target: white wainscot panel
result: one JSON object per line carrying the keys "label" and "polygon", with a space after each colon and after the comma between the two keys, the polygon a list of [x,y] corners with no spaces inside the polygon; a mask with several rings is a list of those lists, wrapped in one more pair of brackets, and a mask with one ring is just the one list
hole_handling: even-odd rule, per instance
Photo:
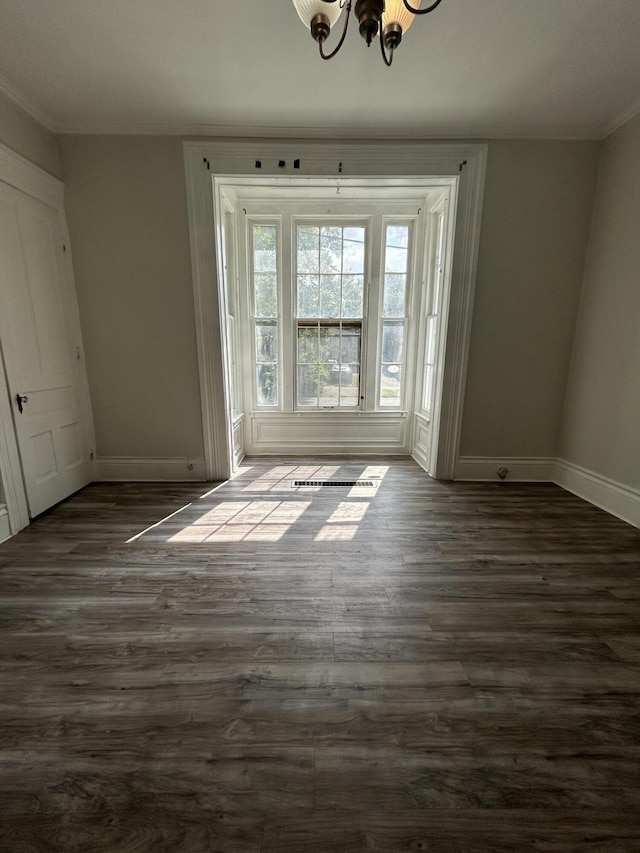
{"label": "white wainscot panel", "polygon": [[242,414],[233,420],[233,445],[234,467],[240,464],[244,456],[243,436],[244,426],[244,415]]}
{"label": "white wainscot panel", "polygon": [[290,453],[321,454],[349,453],[360,455],[370,453],[406,454],[407,419],[404,413],[332,413],[253,413],[249,415],[250,428],[247,432],[248,445],[246,449],[248,453]]}
{"label": "white wainscot panel", "polygon": [[426,470],[428,469],[430,460],[429,456],[430,452],[431,436],[431,424],[429,420],[423,416],[416,413],[414,416],[414,437],[412,449],[412,457]]}
{"label": "white wainscot panel", "polygon": [[11,533],[8,514],[6,508],[7,507],[0,503],[0,542],[4,541],[10,537]]}

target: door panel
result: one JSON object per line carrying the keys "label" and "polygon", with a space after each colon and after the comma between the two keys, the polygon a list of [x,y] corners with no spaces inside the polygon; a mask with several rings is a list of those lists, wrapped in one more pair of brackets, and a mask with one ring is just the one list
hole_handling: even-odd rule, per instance
{"label": "door panel", "polygon": [[87,436],[88,413],[84,409],[80,392],[79,331],[75,327],[75,295],[66,276],[59,211],[5,184],[0,184],[0,333],[30,515],[33,517],[91,481],[91,467]]}

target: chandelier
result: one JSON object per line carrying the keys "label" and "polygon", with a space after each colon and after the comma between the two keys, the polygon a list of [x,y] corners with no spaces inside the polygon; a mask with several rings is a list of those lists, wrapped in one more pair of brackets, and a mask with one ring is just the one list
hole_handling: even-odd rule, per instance
{"label": "chandelier", "polygon": [[[411,5],[407,0],[355,0],[355,14],[359,22],[359,31],[369,47],[378,34],[383,59],[387,67],[391,65],[394,53],[401,41],[403,35],[412,23],[415,16],[431,13],[442,1],[437,0],[425,8],[420,8],[422,0],[415,0],[416,6]],[[313,38],[318,44],[321,57],[326,60],[335,56],[342,46],[346,37],[352,6],[352,0],[292,0],[302,22],[308,27]],[[346,12],[342,34],[334,50],[325,54],[324,43],[346,6]]]}

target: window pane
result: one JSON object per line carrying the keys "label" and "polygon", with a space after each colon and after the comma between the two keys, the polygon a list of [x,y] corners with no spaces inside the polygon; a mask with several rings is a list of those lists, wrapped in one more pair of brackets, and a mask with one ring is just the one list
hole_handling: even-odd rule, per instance
{"label": "window pane", "polygon": [[437,319],[435,316],[427,317],[426,348],[426,363],[431,365],[435,364],[436,334],[436,325]]}
{"label": "window pane", "polygon": [[342,269],[342,227],[322,227],[320,237],[320,271],[324,273],[340,273]]}
{"label": "window pane", "polygon": [[299,226],[297,230],[297,268],[299,273],[317,273],[319,270],[319,229],[316,227]]}
{"label": "window pane", "polygon": [[320,316],[319,311],[320,307],[319,300],[319,282],[317,276],[303,275],[298,277],[298,317],[305,318],[315,318]]}
{"label": "window pane", "polygon": [[[254,315],[259,318],[276,318],[278,314],[278,274],[277,225],[254,225],[252,230],[253,246],[253,281]],[[257,320],[255,329],[256,406],[278,406],[278,333],[277,320]]]}
{"label": "window pane", "polygon": [[349,384],[344,377],[340,390],[340,394],[339,407],[355,407],[359,405],[359,391],[358,382],[359,378],[355,370],[357,370],[357,365],[350,365]]}
{"label": "window pane", "polygon": [[386,242],[388,246],[397,247],[406,249],[408,248],[409,226],[397,224],[395,225],[388,225],[386,230],[387,238]]}
{"label": "window pane", "polygon": [[276,239],[277,229],[275,225],[253,225],[253,246],[254,252],[261,252],[272,253],[273,263],[269,269],[275,269],[276,249]]}
{"label": "window pane", "polygon": [[361,318],[363,314],[364,288],[365,242],[366,231],[364,227],[344,228],[340,226],[298,226],[297,234],[297,317],[302,318],[316,318],[338,319],[342,317]]}
{"label": "window pane", "polygon": [[320,312],[319,316],[325,318],[339,318],[341,315],[341,276],[337,275],[320,275]]}
{"label": "window pane", "polygon": [[360,341],[361,329],[360,325],[345,325],[342,326],[340,341],[340,362],[345,363],[358,364],[360,361]]}
{"label": "window pane", "polygon": [[307,327],[298,327],[298,363],[306,363],[319,362],[319,338],[317,326]]}
{"label": "window pane", "polygon": [[271,272],[276,270],[276,253],[274,247],[273,251],[269,250],[265,251],[261,250],[254,250],[254,268],[255,272]]}
{"label": "window pane", "polygon": [[274,406],[278,404],[278,397],[277,366],[269,364],[258,364],[256,367],[257,381],[257,395],[258,405],[265,406]]}
{"label": "window pane", "polygon": [[407,250],[393,247],[387,246],[385,258],[385,272],[405,273],[407,269]]}
{"label": "window pane", "polygon": [[406,274],[385,274],[383,312],[383,317],[405,317],[405,309]]}
{"label": "window pane", "polygon": [[401,404],[402,386],[402,376],[404,341],[404,321],[399,321],[383,323],[382,348],[382,360],[380,376],[380,387],[379,406],[384,407],[396,407]]}
{"label": "window pane", "polygon": [[304,408],[355,407],[359,406],[360,352],[361,325],[355,323],[344,325],[338,322],[330,324],[320,321],[313,326],[300,324],[297,330],[298,374],[298,406]]}
{"label": "window pane", "polygon": [[343,273],[364,274],[365,228],[345,228],[343,231]]}
{"label": "window pane", "polygon": [[347,318],[359,318],[363,316],[363,305],[364,277],[361,275],[344,275],[342,282],[342,317]]}
{"label": "window pane", "polygon": [[315,365],[298,365],[298,390],[297,397],[299,407],[310,407],[317,408],[321,388],[324,384],[324,375],[326,372],[322,365],[313,364]]}
{"label": "window pane", "polygon": [[432,408],[432,403],[434,380],[434,371],[435,369],[433,365],[427,365],[425,372],[425,379],[424,394],[423,407],[426,412],[431,412]]}
{"label": "window pane", "polygon": [[404,326],[404,322],[384,322],[383,327],[382,358],[382,363],[401,363],[403,359],[403,346]]}
{"label": "window pane", "polygon": [[406,284],[408,265],[408,245],[409,225],[390,225],[386,227],[384,292],[383,301],[383,317],[404,317],[406,310],[405,302],[406,298]]}
{"label": "window pane", "polygon": [[256,362],[261,363],[277,363],[277,326],[275,322],[256,323]]}
{"label": "window pane", "polygon": [[269,274],[260,274],[256,273],[254,276],[255,300],[255,315],[258,317],[277,317],[277,276],[275,273]]}
{"label": "window pane", "polygon": [[277,229],[275,225],[255,225],[253,229],[254,269],[262,271],[274,271],[277,266]]}
{"label": "window pane", "polygon": [[401,402],[402,380],[402,368],[401,364],[383,364],[381,370],[380,394],[379,405],[382,407],[398,407]]}
{"label": "window pane", "polygon": [[[332,369],[339,387],[339,407],[355,407],[359,405],[360,387],[359,383],[360,373],[361,328],[359,324],[342,325],[340,337],[339,359],[337,365],[332,365]],[[336,376],[336,367],[339,371]]]}

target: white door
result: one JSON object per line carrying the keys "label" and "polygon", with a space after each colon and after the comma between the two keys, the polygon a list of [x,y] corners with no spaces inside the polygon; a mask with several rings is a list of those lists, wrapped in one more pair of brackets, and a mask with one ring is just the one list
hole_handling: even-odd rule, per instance
{"label": "white door", "polygon": [[30,517],[35,516],[91,481],[89,412],[83,395],[80,339],[74,290],[67,269],[59,210],[0,182],[0,335]]}

